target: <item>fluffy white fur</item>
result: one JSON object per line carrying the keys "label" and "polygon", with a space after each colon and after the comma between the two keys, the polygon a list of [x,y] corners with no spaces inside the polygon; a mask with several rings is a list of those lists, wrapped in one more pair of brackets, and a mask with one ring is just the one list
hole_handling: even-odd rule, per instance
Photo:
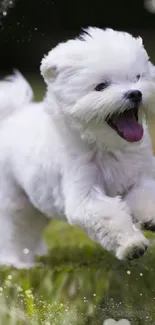
{"label": "fluffy white fur", "polygon": [[[135,227],[135,222],[152,230],[155,225],[155,182],[153,178],[153,157],[150,137],[147,130],[144,111],[155,109],[155,94],[154,69],[143,46],[141,38],[135,38],[128,34],[107,29],[90,28],[79,38],[61,43],[42,60],[41,72],[47,84],[47,95],[42,103],[32,103],[32,92],[30,87],[20,74],[15,74],[11,79],[2,81],[0,85],[0,220],[0,264],[12,264],[18,267],[28,267],[33,265],[35,255],[41,255],[46,253],[46,247],[42,237],[43,230],[51,218],[65,218],[71,225],[79,225],[94,240],[113,253],[120,259],[137,257],[143,254],[149,245],[148,240],[143,236],[142,232]],[[128,142],[118,135],[105,121],[106,117],[115,112],[121,112],[126,108],[127,104],[123,94],[132,89],[140,90],[143,95],[140,118],[143,119],[144,133],[142,140],[132,143]],[[107,80],[110,84],[104,91],[94,91],[96,85]],[[135,78],[140,75],[139,81]]]}

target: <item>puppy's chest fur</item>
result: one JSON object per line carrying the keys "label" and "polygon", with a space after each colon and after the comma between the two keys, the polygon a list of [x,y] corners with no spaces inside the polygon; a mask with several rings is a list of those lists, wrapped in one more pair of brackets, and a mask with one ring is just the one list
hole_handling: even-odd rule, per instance
{"label": "puppy's chest fur", "polygon": [[150,152],[143,150],[133,150],[121,152],[119,151],[110,152],[106,151],[100,151],[96,155],[96,162],[98,166],[99,170],[99,181],[105,190],[107,195],[113,197],[117,195],[123,195],[127,193],[131,187],[139,183],[141,177],[145,177],[145,175],[151,167],[152,163],[152,156]]}

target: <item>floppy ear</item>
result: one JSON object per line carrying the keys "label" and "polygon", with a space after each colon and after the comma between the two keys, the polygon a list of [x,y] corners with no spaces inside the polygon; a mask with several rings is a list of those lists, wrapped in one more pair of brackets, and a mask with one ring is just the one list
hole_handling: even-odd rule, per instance
{"label": "floppy ear", "polygon": [[46,83],[49,84],[49,83],[54,81],[56,78],[58,73],[58,69],[56,65],[52,62],[53,60],[51,58],[50,54],[46,56],[42,59],[40,70],[41,72],[41,74],[43,77]]}
{"label": "floppy ear", "polygon": [[[69,72],[72,68],[76,61],[80,61],[79,59],[77,60],[77,53],[73,50],[75,50],[75,45],[73,41],[71,40],[72,41],[68,41],[65,43],[61,43],[59,44],[48,53],[42,60],[40,70],[43,77],[46,83],[49,84],[55,81],[55,80],[58,76],[60,73],[68,71]],[[81,57],[81,53],[80,51],[80,55]],[[77,49],[77,44],[76,47]]]}
{"label": "floppy ear", "polygon": [[67,60],[65,55],[63,51],[56,51],[58,47],[57,48],[49,52],[49,54],[42,59],[40,70],[43,77],[46,83],[49,84],[55,81],[55,80],[60,73],[60,72],[65,71],[72,65],[68,64],[68,60]]}

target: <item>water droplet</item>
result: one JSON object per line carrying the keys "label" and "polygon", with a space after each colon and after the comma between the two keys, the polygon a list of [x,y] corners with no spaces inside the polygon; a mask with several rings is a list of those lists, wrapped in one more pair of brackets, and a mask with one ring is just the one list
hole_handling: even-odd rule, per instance
{"label": "water droplet", "polygon": [[27,255],[29,253],[29,249],[28,248],[24,248],[23,253]]}
{"label": "water droplet", "polygon": [[129,271],[128,269],[127,274],[130,275],[131,273],[130,269]]}
{"label": "water droplet", "polygon": [[140,276],[143,276],[143,273],[140,273]]}

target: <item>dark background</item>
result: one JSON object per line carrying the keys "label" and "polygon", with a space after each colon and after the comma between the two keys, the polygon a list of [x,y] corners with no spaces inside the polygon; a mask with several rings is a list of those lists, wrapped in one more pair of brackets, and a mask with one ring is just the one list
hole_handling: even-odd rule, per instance
{"label": "dark background", "polygon": [[[7,15],[0,14],[0,73],[15,67],[25,73],[39,72],[40,61],[44,54],[48,52],[58,42],[74,36],[78,34],[81,28],[90,25],[102,27],[111,27],[116,29],[130,31],[135,35],[141,35],[144,39],[145,45],[153,61],[155,62],[155,14],[148,11],[144,5],[144,0],[68,0],[14,0],[14,6],[6,11]],[[3,4],[3,0],[0,0],[0,4]]]}

